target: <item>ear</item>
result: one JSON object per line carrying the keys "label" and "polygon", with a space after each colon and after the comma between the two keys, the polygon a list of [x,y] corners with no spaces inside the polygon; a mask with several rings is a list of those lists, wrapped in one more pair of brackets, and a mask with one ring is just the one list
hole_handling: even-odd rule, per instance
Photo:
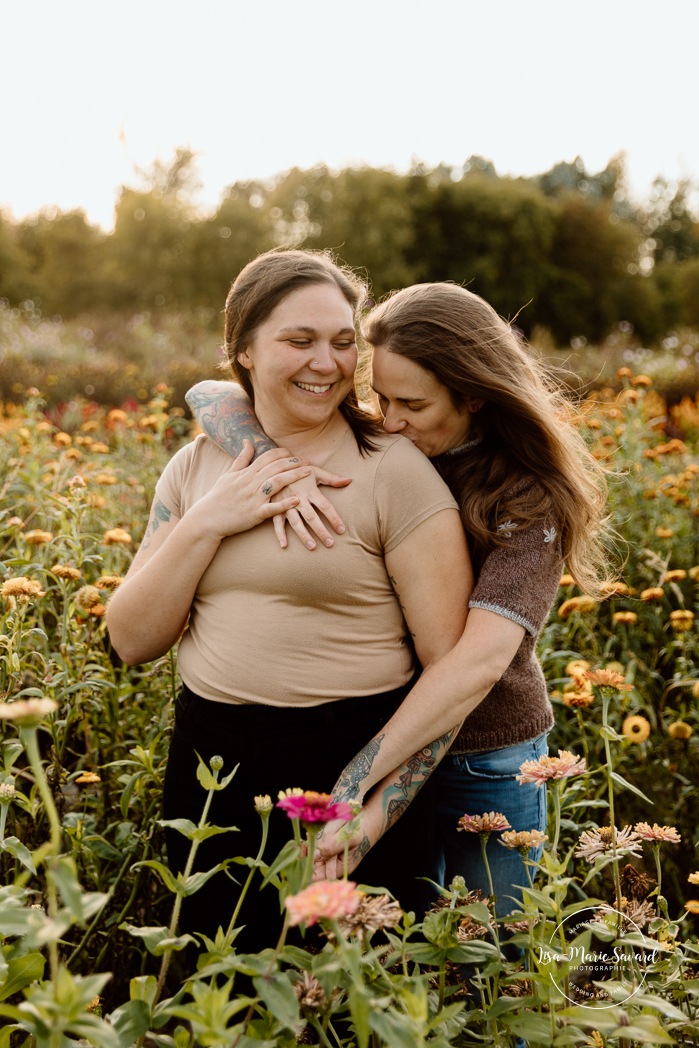
{"label": "ear", "polygon": [[252,359],[249,353],[248,348],[246,350],[239,352],[236,357],[238,363],[243,367],[249,370],[252,368]]}
{"label": "ear", "polygon": [[476,413],[481,410],[485,402],[484,398],[473,398],[466,401],[466,406],[467,410],[471,413]]}

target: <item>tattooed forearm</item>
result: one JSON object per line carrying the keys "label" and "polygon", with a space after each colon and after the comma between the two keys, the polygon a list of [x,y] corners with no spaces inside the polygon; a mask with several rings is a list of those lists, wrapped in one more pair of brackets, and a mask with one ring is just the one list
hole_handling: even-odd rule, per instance
{"label": "tattooed forearm", "polygon": [[354,869],[370,850],[373,844],[365,834],[362,839],[350,852],[349,857],[352,869]]}
{"label": "tattooed forearm", "polygon": [[185,395],[186,401],[207,436],[232,456],[239,454],[245,439],[250,441],[258,454],[276,447],[275,443],[265,434],[244,391],[232,383],[223,384],[203,381],[191,388]]}
{"label": "tattooed forearm", "polygon": [[447,752],[460,725],[455,727],[416,753],[397,770],[389,776],[377,788],[376,792],[382,808],[382,834],[396,822],[408,807]]}
{"label": "tattooed forearm", "polygon": [[161,523],[168,523],[171,518],[171,512],[165,504],[158,499],[153,504],[149,520],[141,545],[142,548],[146,548],[152,536],[157,530]]}
{"label": "tattooed forearm", "polygon": [[370,772],[374,762],[379,753],[384,733],[373,738],[349,763],[342,772],[333,791],[333,797],[337,800],[348,801],[357,799],[359,795],[363,793],[362,784]]}

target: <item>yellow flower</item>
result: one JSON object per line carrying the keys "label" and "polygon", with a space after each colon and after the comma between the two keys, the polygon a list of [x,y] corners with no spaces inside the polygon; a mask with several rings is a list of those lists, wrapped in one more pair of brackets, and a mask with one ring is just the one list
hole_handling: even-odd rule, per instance
{"label": "yellow flower", "polygon": [[694,884],[699,884],[699,871],[688,874],[688,882]]}
{"label": "yellow flower", "polygon": [[74,580],[81,578],[81,572],[77,569],[68,565],[55,564],[50,570],[56,577]]}
{"label": "yellow flower", "polygon": [[607,582],[602,584],[601,589],[605,597],[616,596],[628,596],[631,592],[631,588],[625,583],[619,581],[617,582]]}
{"label": "yellow flower", "polygon": [[637,614],[635,612],[627,611],[614,612],[612,619],[613,623],[618,624],[632,625],[636,623],[638,618]]}
{"label": "yellow flower", "polygon": [[594,695],[592,692],[578,691],[566,691],[562,697],[562,701],[565,706],[571,708],[584,708],[590,706],[594,701]]}
{"label": "yellow flower", "polygon": [[685,721],[677,721],[668,725],[668,733],[672,738],[680,740],[686,740],[690,738],[693,733],[692,727]]}
{"label": "yellow flower", "polygon": [[94,586],[99,590],[103,590],[107,589],[112,590],[118,588],[123,581],[123,577],[115,575],[105,575],[99,577]]}
{"label": "yellow flower", "polygon": [[696,682],[695,682],[692,688],[692,694],[694,698],[699,699],[699,681],[698,681]]}
{"label": "yellow flower", "polygon": [[673,569],[664,573],[663,582],[669,582],[682,581],[687,578],[687,572],[682,569]]}
{"label": "yellow flower", "polygon": [[575,584],[575,580],[572,575],[568,574],[563,574],[560,579],[559,585],[563,587],[571,586]]}
{"label": "yellow flower", "polygon": [[69,433],[63,432],[57,432],[52,438],[54,443],[60,446],[67,447],[72,444],[72,438]]}
{"label": "yellow flower", "polygon": [[32,580],[25,576],[19,576],[5,580],[0,588],[0,595],[9,598],[18,598],[42,597],[46,594],[41,588],[40,584]]}
{"label": "yellow flower", "polygon": [[674,531],[672,528],[662,527],[656,527],[655,532],[656,537],[664,539],[668,539],[674,537]]}
{"label": "yellow flower", "polygon": [[652,378],[644,374],[634,376],[631,380],[631,384],[635,387],[642,387],[649,388],[652,384]]}
{"label": "yellow flower", "polygon": [[83,614],[88,614],[93,613],[95,608],[101,604],[101,594],[97,587],[90,585],[85,585],[78,590],[75,599],[77,609]]}
{"label": "yellow flower", "polygon": [[699,565],[695,565],[689,569],[688,574],[690,579],[694,581],[699,581]]}
{"label": "yellow flower", "polygon": [[692,629],[694,622],[694,613],[688,609],[680,609],[670,613],[670,623],[673,629],[678,632],[684,632]]}
{"label": "yellow flower", "polygon": [[119,527],[104,532],[103,541],[103,545],[122,544],[130,544],[132,541],[131,535],[124,529]]}
{"label": "yellow flower", "polygon": [[54,539],[53,533],[39,529],[33,529],[26,532],[24,536],[26,542],[31,545],[38,545],[50,543]]}
{"label": "yellow flower", "polygon": [[107,421],[110,423],[123,423],[128,421],[128,416],[126,412],[121,409],[115,409],[110,410],[107,415]]}
{"label": "yellow flower", "polygon": [[593,598],[586,595],[582,595],[569,598],[562,603],[558,609],[558,614],[559,618],[564,619],[568,618],[571,614],[588,612],[594,610],[597,606],[597,601]]}
{"label": "yellow flower", "polygon": [[645,717],[638,715],[631,715],[626,717],[622,725],[622,732],[626,738],[635,743],[642,743],[649,737],[651,728],[649,721]]}
{"label": "yellow flower", "polygon": [[568,662],[565,667],[565,671],[568,676],[574,677],[580,677],[590,668],[590,664],[588,661],[581,659],[576,659]]}
{"label": "yellow flower", "polygon": [[95,483],[100,484],[105,486],[112,485],[118,483],[118,479],[112,474],[108,473],[100,473],[94,477]]}
{"label": "yellow flower", "polygon": [[646,602],[663,599],[665,595],[664,590],[659,585],[642,590],[640,594],[640,599]]}
{"label": "yellow flower", "polygon": [[76,784],[87,785],[100,783],[102,781],[100,776],[94,772],[86,771],[74,780]]}
{"label": "yellow flower", "polygon": [[684,906],[687,911],[695,915],[699,914],[699,900],[690,899],[685,901]]}
{"label": "yellow flower", "polygon": [[92,452],[100,454],[108,454],[110,450],[109,446],[107,444],[100,442],[94,442],[91,447]]}

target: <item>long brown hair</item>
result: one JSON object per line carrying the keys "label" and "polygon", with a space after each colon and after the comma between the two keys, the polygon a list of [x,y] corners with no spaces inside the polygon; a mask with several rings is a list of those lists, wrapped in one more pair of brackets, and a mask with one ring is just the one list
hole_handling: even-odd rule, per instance
{"label": "long brown hair", "polygon": [[[259,255],[245,266],[233,283],[226,299],[224,348],[227,365],[254,405],[254,392],[248,370],[239,363],[238,354],[245,350],[256,330],[269,316],[277,305],[292,292],[308,285],[327,284],[337,287],[352,308],[355,326],[358,327],[360,311],[367,297],[367,286],[355,272],[335,259],[330,252],[293,249],[275,249]],[[352,388],[338,408],[352,430],[361,452],[370,452],[377,447],[371,438],[382,432],[378,420],[359,406],[355,377]]]}
{"label": "long brown hair", "polygon": [[547,517],[555,519],[567,568],[586,592],[600,596],[600,584],[607,578],[604,542],[605,532],[606,479],[604,469],[592,456],[573,421],[573,405],[530,351],[485,300],[455,284],[432,283],[412,286],[391,295],[368,314],[363,325],[366,341],[408,359],[433,374],[450,393],[456,407],[476,398],[485,401],[474,420],[483,441],[457,455],[444,455],[434,460],[460,503],[463,522],[478,557],[505,539],[498,536],[497,524],[515,516],[521,528]]}

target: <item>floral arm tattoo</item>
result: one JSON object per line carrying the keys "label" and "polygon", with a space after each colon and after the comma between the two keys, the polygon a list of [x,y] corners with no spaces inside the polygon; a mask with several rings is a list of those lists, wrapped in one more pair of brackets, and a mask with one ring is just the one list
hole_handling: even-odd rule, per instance
{"label": "floral arm tattoo", "polygon": [[272,449],[277,446],[264,432],[244,391],[233,383],[226,384],[231,388],[222,388],[222,384],[205,380],[193,386],[185,395],[186,402],[207,436],[232,457],[237,456],[242,449],[244,439],[248,439],[254,446],[256,455]]}
{"label": "floral arm tattoo", "polygon": [[375,737],[350,761],[341,774],[333,791],[333,798],[347,802],[356,800],[361,791],[361,782],[367,777],[380,750],[384,734]]}
{"label": "floral arm tattoo", "polygon": [[[376,786],[372,799],[380,800],[382,815],[381,836],[394,825],[407,808],[446,754],[460,726],[460,724],[417,752]],[[343,773],[336,789],[355,765],[358,769],[362,765],[358,760],[376,742],[376,750],[371,758],[372,764],[378,752],[383,736],[378,736],[353,759]],[[357,861],[364,857],[376,841],[371,842],[366,833],[352,852],[353,858]],[[356,792],[360,791],[357,783]]]}

